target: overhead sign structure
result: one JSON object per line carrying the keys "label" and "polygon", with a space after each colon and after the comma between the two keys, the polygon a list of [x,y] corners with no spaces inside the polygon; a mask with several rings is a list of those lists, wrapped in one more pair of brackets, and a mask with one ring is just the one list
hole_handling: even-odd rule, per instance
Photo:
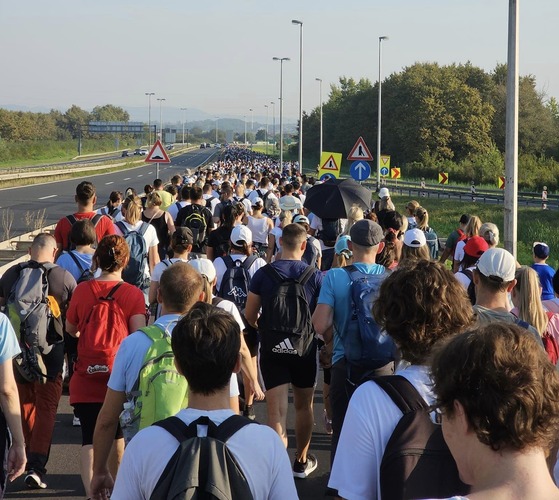
{"label": "overhead sign structure", "polygon": [[380,172],[381,176],[383,177],[387,177],[389,174],[389,168],[385,167],[381,167]]}
{"label": "overhead sign structure", "polygon": [[323,152],[321,158],[320,167],[318,173],[319,178],[325,174],[330,174],[335,177],[339,178],[341,169],[342,157],[342,153]]}
{"label": "overhead sign structure", "polygon": [[448,173],[443,172],[438,174],[438,180],[439,184],[448,184]]}
{"label": "overhead sign structure", "polygon": [[401,177],[401,171],[399,167],[395,167],[391,168],[391,178],[394,179],[400,179]]}
{"label": "overhead sign structure", "polygon": [[353,161],[357,161],[361,160],[368,161],[372,161],[373,157],[364,140],[361,135],[352,149],[348,157],[348,160]]}
{"label": "overhead sign structure", "polygon": [[382,169],[384,167],[390,169],[390,158],[392,158],[388,155],[381,155],[380,158],[380,163],[379,167]]}
{"label": "overhead sign structure", "polygon": [[371,171],[371,167],[367,162],[363,161],[356,161],[351,164],[350,169],[350,174],[354,180],[360,182],[365,180],[369,178]]}
{"label": "overhead sign structure", "polygon": [[146,158],[144,162],[155,163],[171,163],[171,161],[163,146],[159,140],[157,140],[149,153]]}
{"label": "overhead sign structure", "polygon": [[505,188],[505,177],[503,176],[499,176],[498,181],[498,188],[502,190],[506,189]]}

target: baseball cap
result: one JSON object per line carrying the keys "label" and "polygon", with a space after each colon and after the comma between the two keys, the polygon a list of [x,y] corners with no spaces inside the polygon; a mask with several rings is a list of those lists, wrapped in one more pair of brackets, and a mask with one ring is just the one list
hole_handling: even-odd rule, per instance
{"label": "baseball cap", "polygon": [[202,258],[197,259],[193,259],[188,261],[189,266],[190,265],[203,276],[207,279],[209,283],[212,283],[216,277],[216,271],[214,266],[212,262],[208,259]]}
{"label": "baseball cap", "polygon": [[250,245],[252,242],[252,232],[247,226],[243,225],[236,225],[232,230],[231,234],[230,239],[233,244],[238,244],[238,242],[243,241]]}
{"label": "baseball cap", "polygon": [[346,254],[346,258],[352,257],[352,253],[348,246],[348,241],[351,241],[351,238],[347,235],[342,235],[344,236],[340,236],[336,243],[334,248],[335,252],[335,254],[340,255],[344,252]]}
{"label": "baseball cap", "polygon": [[379,190],[378,197],[381,199],[385,197],[389,197],[390,195],[388,188],[384,187]]}
{"label": "baseball cap", "polygon": [[350,232],[351,241],[356,244],[361,246],[370,247],[378,245],[384,236],[381,226],[375,222],[367,219],[363,219],[358,221],[351,227]]}
{"label": "baseball cap", "polygon": [[419,229],[416,228],[408,230],[404,233],[404,244],[409,247],[414,248],[419,248],[427,244],[426,239],[425,233]]}
{"label": "baseball cap", "polygon": [[477,269],[480,273],[489,278],[493,278],[505,282],[509,282],[515,279],[516,267],[516,262],[512,254],[506,250],[501,248],[490,248],[481,256],[477,264]]}
{"label": "baseball cap", "polygon": [[472,257],[481,257],[485,251],[487,251],[489,247],[488,242],[481,236],[476,235],[468,239],[464,247],[464,253]]}
{"label": "baseball cap", "polygon": [[253,206],[253,207],[258,205],[263,206],[264,204],[263,199],[260,197],[256,197],[252,203],[251,206]]}
{"label": "baseball cap", "polygon": [[550,248],[549,247],[546,243],[540,242],[534,242],[533,246],[533,250],[534,254],[537,258],[543,259],[549,257],[550,252]]}
{"label": "baseball cap", "polygon": [[309,220],[306,216],[299,214],[300,215],[296,215],[293,219],[293,223],[304,223],[309,224]]}

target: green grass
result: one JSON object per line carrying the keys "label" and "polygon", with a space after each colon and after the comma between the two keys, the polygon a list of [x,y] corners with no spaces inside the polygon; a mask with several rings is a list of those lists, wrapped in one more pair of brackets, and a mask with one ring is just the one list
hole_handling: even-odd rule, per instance
{"label": "green grass", "polygon": [[[532,264],[532,246],[534,241],[544,241],[550,246],[551,252],[548,264],[555,268],[559,266],[559,230],[557,226],[557,211],[544,211],[538,208],[518,207],[517,260],[524,265]],[[460,202],[456,200],[440,200],[432,198],[421,198],[416,200],[429,211],[429,224],[437,233],[439,237],[445,238],[457,227],[461,215],[465,213],[478,216],[484,222],[493,222],[498,226],[500,234],[500,242],[499,246],[503,246],[504,240],[503,226],[504,222],[504,210],[502,206],[468,202]],[[405,205],[411,199],[406,196],[394,196],[393,200],[397,210],[405,214]]]}

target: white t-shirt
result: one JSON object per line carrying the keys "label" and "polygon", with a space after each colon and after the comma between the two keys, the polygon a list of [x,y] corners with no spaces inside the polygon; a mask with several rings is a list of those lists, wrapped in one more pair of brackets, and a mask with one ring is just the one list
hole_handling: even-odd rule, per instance
{"label": "white t-shirt", "polygon": [[[179,201],[175,202],[171,205],[168,207],[167,211],[170,215],[171,216],[173,221],[176,220],[179,210],[184,207],[191,204],[192,203],[188,200],[189,201]],[[180,209],[179,207],[180,204]]]}
{"label": "white t-shirt", "polygon": [[[155,227],[148,223],[146,223],[148,227],[143,235],[148,250],[153,247],[157,247],[159,242],[155,228]],[[139,221],[134,225],[130,224],[123,219],[122,224],[130,231],[138,230],[143,223],[143,221]],[[146,266],[144,271],[144,275],[150,277],[149,266],[149,258],[146,261]],[[119,227],[115,223],[115,231],[117,235],[123,236],[123,234]]]}
{"label": "white t-shirt", "polygon": [[[216,272],[217,279],[216,288],[218,290],[220,290],[222,280],[227,268],[224,261],[222,257],[218,257],[213,262]],[[248,270],[248,272],[251,278],[253,277],[257,270],[266,265],[266,261],[260,257],[256,259]],[[242,261],[246,260],[247,256],[242,254],[231,254],[230,256],[233,261],[241,260]]]}
{"label": "white t-shirt", "polygon": [[[345,418],[328,485],[338,491],[341,497],[353,500],[373,500],[380,497],[379,470],[385,448],[402,415],[402,413],[389,396],[372,380],[360,386],[351,398]],[[427,366],[410,366],[396,373],[402,375],[413,385],[428,404],[433,404],[434,398]]]}
{"label": "white t-shirt", "polygon": [[177,262],[184,262],[188,263],[188,259],[174,258],[166,259],[162,261],[155,265],[151,278],[151,281],[155,282],[159,282],[161,278],[162,273],[171,265]]}
{"label": "white t-shirt", "polygon": [[463,260],[464,256],[464,248],[466,244],[466,240],[462,240],[457,242],[454,254],[454,261],[460,262]]}
{"label": "white t-shirt", "polygon": [[[249,424],[240,430],[228,440],[227,446],[247,479],[254,499],[282,500],[298,498],[289,457],[281,440],[275,431],[265,425]],[[134,500],[149,499],[159,478],[178,446],[177,440],[165,430],[156,426],[150,426],[140,431],[130,442],[125,451],[111,498],[115,500]],[[229,409],[206,411],[188,408],[179,412],[177,416],[187,424],[202,416],[207,416],[218,425],[234,413]],[[198,434],[203,436],[205,429],[200,425]]]}
{"label": "white t-shirt", "polygon": [[[470,278],[464,274],[464,270],[460,270],[462,271],[455,273],[455,275],[454,275],[456,278],[464,287],[467,290],[471,282]],[[475,265],[473,266],[469,267],[465,270],[469,270],[473,272],[476,266]]]}

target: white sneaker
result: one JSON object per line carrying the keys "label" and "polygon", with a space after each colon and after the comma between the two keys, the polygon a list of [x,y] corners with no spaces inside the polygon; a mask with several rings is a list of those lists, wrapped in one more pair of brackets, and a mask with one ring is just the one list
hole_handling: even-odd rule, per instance
{"label": "white sneaker", "polygon": [[47,489],[47,484],[43,482],[38,474],[32,470],[29,470],[27,475],[25,476],[24,481],[28,488],[33,489]]}
{"label": "white sneaker", "polygon": [[72,425],[74,427],[80,427],[81,425],[80,419],[78,417],[74,416],[73,418]]}

